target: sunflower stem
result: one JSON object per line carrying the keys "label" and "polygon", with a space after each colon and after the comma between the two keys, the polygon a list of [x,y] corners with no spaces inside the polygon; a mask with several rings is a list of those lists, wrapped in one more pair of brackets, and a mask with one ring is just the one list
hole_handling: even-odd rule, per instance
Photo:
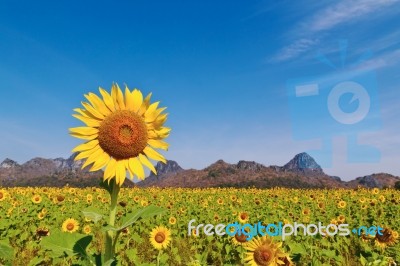
{"label": "sunflower stem", "polygon": [[160,249],[158,254],[157,257],[157,266],[159,266],[160,261],[161,249]]}
{"label": "sunflower stem", "polygon": [[[111,201],[110,208],[109,221],[109,225],[114,226],[115,224],[115,220],[117,205],[118,194],[120,189],[118,185],[116,183],[115,178],[111,180],[110,187],[110,193]],[[105,241],[105,262],[106,262],[114,258],[115,254],[115,245],[113,245],[114,231],[110,230],[106,232]]]}

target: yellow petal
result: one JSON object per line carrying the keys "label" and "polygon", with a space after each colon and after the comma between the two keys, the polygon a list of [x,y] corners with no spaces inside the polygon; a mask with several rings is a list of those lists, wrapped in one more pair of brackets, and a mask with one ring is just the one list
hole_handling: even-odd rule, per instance
{"label": "yellow petal", "polygon": [[166,163],[166,159],[159,153],[150,147],[148,145],[143,151],[146,155],[148,157],[154,160],[160,161],[164,163]]}
{"label": "yellow petal", "polygon": [[110,111],[114,112],[115,111],[115,107],[113,99],[108,92],[103,89],[104,88],[99,87],[99,90],[103,98],[103,100],[105,104],[110,110]]}
{"label": "yellow petal", "polygon": [[[150,113],[150,112],[146,112],[145,121],[147,122],[151,122],[155,121],[160,114],[167,108],[165,107],[157,109]],[[148,111],[151,109],[149,107]]]}
{"label": "yellow petal", "polygon": [[87,158],[85,162],[82,166],[82,169],[91,164],[95,162],[104,152],[101,148],[99,149],[98,149],[94,152]]}
{"label": "yellow petal", "polygon": [[76,133],[70,133],[71,136],[81,139],[88,140],[93,140],[97,138],[98,136],[98,134],[90,135],[84,135]]}
{"label": "yellow petal", "polygon": [[112,157],[106,167],[105,171],[104,172],[104,178],[105,180],[113,178],[115,175],[116,177],[116,169],[117,161],[113,158]]}
{"label": "yellow petal", "polygon": [[96,160],[93,165],[90,171],[97,171],[101,169],[109,162],[110,158],[110,156],[105,152],[103,152]]}
{"label": "yellow petal", "polygon": [[166,150],[168,150],[169,144],[163,141],[159,140],[149,139],[148,142],[148,144],[152,146],[154,148]]}
{"label": "yellow petal", "polygon": [[111,95],[115,102],[117,107],[118,107],[117,109],[121,110],[125,110],[125,106],[123,94],[119,86],[117,86],[119,85],[114,83],[112,86],[112,90]]}
{"label": "yellow petal", "polygon": [[100,146],[96,145],[95,147],[89,150],[84,151],[79,153],[75,158],[74,160],[76,161],[79,160],[83,159],[88,157],[95,152],[97,152],[100,148],[101,150]]}
{"label": "yellow petal", "polygon": [[74,127],[76,128],[71,128],[69,129],[71,133],[75,133],[83,135],[91,135],[98,134],[98,130],[97,128],[87,127]]}
{"label": "yellow petal", "polygon": [[96,94],[92,93],[87,94],[89,95],[85,95],[86,98],[99,112],[105,116],[109,115],[111,113],[110,109],[106,106],[103,100],[99,98]]}
{"label": "yellow petal", "polygon": [[72,116],[80,120],[84,123],[87,125],[85,126],[94,127],[99,127],[100,125],[100,121],[95,119],[88,118],[88,117],[77,114],[73,114]]}
{"label": "yellow petal", "polygon": [[104,119],[104,115],[102,114],[92,106],[88,103],[84,102],[80,103],[84,106],[87,111],[95,117],[99,119]]}
{"label": "yellow petal", "polygon": [[133,103],[134,108],[133,110],[134,112],[138,112],[142,105],[143,101],[143,96],[140,90],[134,89],[133,93],[132,91],[133,100],[134,104]]}
{"label": "yellow petal", "polygon": [[127,110],[133,111],[134,109],[134,99],[132,94],[126,85],[125,90],[125,106]]}
{"label": "yellow petal", "polygon": [[126,177],[126,171],[125,164],[125,160],[119,160],[121,161],[117,161],[116,174],[116,183],[120,186],[122,185]]}
{"label": "yellow petal", "polygon": [[130,158],[129,161],[129,168],[132,173],[137,175],[140,180],[143,180],[145,177],[145,173],[142,165],[138,158]]}
{"label": "yellow petal", "polygon": [[143,101],[143,102],[138,112],[139,115],[143,115],[149,107],[150,105],[150,99],[152,95],[152,93],[149,93]]}
{"label": "yellow petal", "polygon": [[95,146],[99,144],[98,140],[97,139],[95,140],[89,141],[85,143],[79,145],[72,150],[73,154],[75,152],[77,152],[93,149]]}
{"label": "yellow petal", "polygon": [[139,159],[141,163],[147,167],[148,167],[156,176],[157,172],[155,168],[151,162],[149,161],[147,157],[142,154],[139,154]]}

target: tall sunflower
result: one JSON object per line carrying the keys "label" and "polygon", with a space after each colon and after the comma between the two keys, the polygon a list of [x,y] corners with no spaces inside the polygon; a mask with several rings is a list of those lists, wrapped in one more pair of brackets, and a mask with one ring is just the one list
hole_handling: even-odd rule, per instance
{"label": "tall sunflower", "polygon": [[247,265],[256,266],[273,266],[284,265],[287,263],[283,260],[287,257],[287,254],[282,251],[281,247],[282,243],[274,243],[271,237],[264,236],[261,238],[257,236],[257,237],[253,239],[245,245],[247,251],[245,260],[247,263]]}
{"label": "tall sunflower", "polygon": [[156,170],[149,159],[166,163],[166,159],[154,149],[168,150],[168,144],[162,140],[169,135],[170,128],[164,127],[168,114],[162,112],[167,108],[158,108],[160,102],[150,103],[151,93],[144,98],[141,92],[135,88],[132,92],[126,86],[124,94],[117,84],[113,84],[111,94],[99,87],[100,97],[92,92],[84,96],[89,102],[82,102],[83,108],[76,108],[73,116],[83,122],[87,126],[70,128],[70,135],[87,141],[72,150],[78,153],[74,160],[87,159],[81,168],[91,165],[90,171],[96,171],[104,168],[104,180],[109,181],[115,177],[116,182],[120,187],[124,181],[128,170],[131,180],[135,175],[141,180],[145,179],[144,165],[156,174]]}

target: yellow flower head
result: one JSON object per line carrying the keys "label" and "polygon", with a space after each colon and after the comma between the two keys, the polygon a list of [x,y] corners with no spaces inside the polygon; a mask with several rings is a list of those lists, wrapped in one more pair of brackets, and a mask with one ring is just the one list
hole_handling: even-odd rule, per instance
{"label": "yellow flower head", "polygon": [[153,229],[150,234],[150,241],[151,243],[154,247],[155,248],[160,250],[167,247],[169,244],[171,240],[171,234],[170,230],[162,226],[160,226]]}
{"label": "yellow flower head", "polygon": [[79,224],[75,219],[71,218],[65,220],[62,225],[62,231],[72,233],[78,230],[79,228]]}
{"label": "yellow flower head", "polygon": [[7,192],[3,189],[1,189],[0,192],[0,201],[2,201],[6,199]]}
{"label": "yellow flower head", "polygon": [[38,204],[42,202],[42,197],[39,195],[34,195],[32,198],[32,202],[36,204]]}
{"label": "yellow flower head", "polygon": [[170,129],[163,126],[167,118],[167,114],[161,113],[167,108],[158,108],[159,102],[150,104],[151,92],[144,100],[142,93],[136,89],[131,92],[127,86],[124,94],[117,84],[113,84],[111,94],[101,88],[99,90],[102,97],[92,93],[85,95],[88,102],[82,102],[83,108],[73,109],[77,112],[73,116],[87,125],[83,127],[70,128],[70,135],[88,141],[76,147],[73,151],[79,153],[74,160],[87,159],[81,168],[91,165],[90,171],[96,171],[104,168],[104,180],[109,181],[115,177],[116,183],[121,186],[125,179],[127,170],[132,180],[135,175],[141,180],[145,179],[144,165],[156,174],[156,170],[148,158],[166,163],[166,159],[154,149],[167,150],[169,145],[162,140],[169,135]]}
{"label": "yellow flower head", "polygon": [[257,236],[257,237],[253,239],[244,246],[247,251],[245,260],[248,265],[257,266],[261,265],[264,266],[270,266],[285,265],[284,258],[288,257],[281,248],[282,243],[274,243],[272,238],[265,236],[261,238]]}

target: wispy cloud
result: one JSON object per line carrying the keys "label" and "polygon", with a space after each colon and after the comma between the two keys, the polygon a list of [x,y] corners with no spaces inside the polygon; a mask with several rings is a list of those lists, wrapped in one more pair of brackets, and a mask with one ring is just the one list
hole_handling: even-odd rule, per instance
{"label": "wispy cloud", "polygon": [[[359,0],[353,1],[347,0],[343,0],[339,2],[316,10],[308,17],[307,17],[290,31],[289,39],[295,39],[290,44],[279,50],[277,54],[273,56],[270,62],[281,62],[296,58],[310,50],[323,41],[321,39],[321,34],[334,29],[340,26],[365,19],[369,19],[372,15],[377,16],[382,16],[386,14],[386,12],[382,12],[383,9],[387,9],[395,4],[400,2],[399,0]],[[393,37],[397,37],[397,33],[393,33],[380,43],[380,47],[388,47],[388,41],[390,45],[393,42]]]}
{"label": "wispy cloud", "polygon": [[366,0],[350,1],[346,0],[348,1],[343,1],[336,4],[318,12],[308,22],[306,26],[309,31],[313,32],[317,32],[331,29],[339,25],[366,18],[372,13],[379,14],[380,10],[388,7],[399,1],[397,0]]}
{"label": "wispy cloud", "polygon": [[294,58],[298,56],[304,52],[309,50],[320,42],[319,41],[318,39],[310,39],[304,38],[296,41],[280,50],[276,55],[269,60],[271,62],[278,62],[285,61],[289,59]]}

